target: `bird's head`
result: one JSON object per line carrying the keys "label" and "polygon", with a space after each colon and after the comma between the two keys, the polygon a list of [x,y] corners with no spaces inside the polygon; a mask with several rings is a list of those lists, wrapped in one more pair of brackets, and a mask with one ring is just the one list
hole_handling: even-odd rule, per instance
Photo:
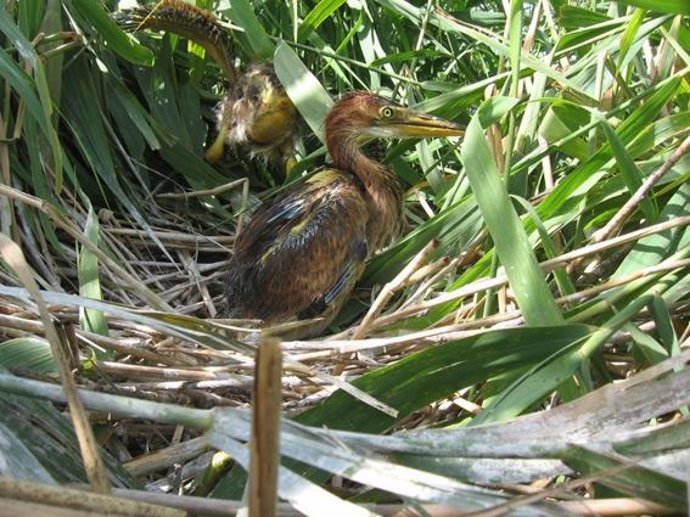
{"label": "bird's head", "polygon": [[346,94],[337,102],[330,111],[326,121],[326,128],[327,132],[340,130],[347,133],[351,132],[360,136],[380,138],[434,137],[464,136],[464,129],[460,126],[447,120],[399,105],[378,95],[369,92],[359,91]]}
{"label": "bird's head", "polygon": [[295,107],[278,81],[272,68],[265,65],[254,65],[246,75],[247,85],[244,90],[244,94],[252,114],[248,117],[250,124],[245,131],[250,141],[258,145],[277,145],[288,140],[292,146],[297,127],[297,115]]}

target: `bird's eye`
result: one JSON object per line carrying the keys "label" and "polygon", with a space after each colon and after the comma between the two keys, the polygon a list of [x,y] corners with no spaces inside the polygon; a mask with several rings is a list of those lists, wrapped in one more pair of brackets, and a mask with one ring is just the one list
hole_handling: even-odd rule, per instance
{"label": "bird's eye", "polygon": [[381,117],[385,119],[391,118],[393,115],[393,109],[389,107],[385,106],[380,111]]}

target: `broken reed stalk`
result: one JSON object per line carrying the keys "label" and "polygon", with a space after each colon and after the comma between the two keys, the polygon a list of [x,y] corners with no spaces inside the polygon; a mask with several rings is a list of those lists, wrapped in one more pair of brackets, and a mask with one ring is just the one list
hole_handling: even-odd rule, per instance
{"label": "broken reed stalk", "polygon": [[11,479],[7,477],[0,477],[0,512],[4,515],[17,515],[21,512],[37,515],[112,515],[116,516],[131,515],[143,515],[159,517],[184,517],[188,515],[184,509],[175,508],[166,501],[154,503],[138,500],[129,494],[114,496],[92,493],[80,488],[70,488],[63,486],[52,486],[29,481]]}
{"label": "broken reed stalk", "polygon": [[277,494],[278,472],[280,461],[279,451],[282,387],[282,356],[280,340],[276,338],[266,338],[261,343],[257,352],[253,398],[248,489],[249,495],[249,517],[275,517],[277,513]]}

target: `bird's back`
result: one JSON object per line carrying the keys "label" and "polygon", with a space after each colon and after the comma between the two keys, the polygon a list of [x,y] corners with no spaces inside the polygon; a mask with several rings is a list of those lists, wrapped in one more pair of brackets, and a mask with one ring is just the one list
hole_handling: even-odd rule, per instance
{"label": "bird's back", "polygon": [[326,325],[344,303],[362,272],[369,252],[366,231],[369,216],[360,183],[350,174],[333,169],[325,169],[304,181],[290,187],[259,208],[250,222],[237,237],[228,286],[228,297],[233,317],[258,318],[270,323],[323,316]]}

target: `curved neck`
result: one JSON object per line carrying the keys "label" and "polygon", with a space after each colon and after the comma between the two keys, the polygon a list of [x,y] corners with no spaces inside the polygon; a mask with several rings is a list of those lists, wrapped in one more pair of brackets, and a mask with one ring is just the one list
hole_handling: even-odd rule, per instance
{"label": "curved neck", "polygon": [[364,197],[368,205],[371,218],[367,227],[367,239],[372,250],[376,250],[388,244],[400,232],[402,217],[402,194],[399,188],[396,175],[388,167],[366,156],[360,149],[357,142],[357,135],[353,128],[345,126],[345,130],[340,129],[327,131],[327,147],[337,169],[347,171],[355,175],[361,182],[366,193]]}
{"label": "curved neck", "polygon": [[345,125],[344,128],[327,131],[327,147],[336,168],[347,171],[357,176],[367,189],[375,188],[382,183],[395,181],[395,176],[392,171],[382,164],[368,157],[360,150],[355,129]]}

